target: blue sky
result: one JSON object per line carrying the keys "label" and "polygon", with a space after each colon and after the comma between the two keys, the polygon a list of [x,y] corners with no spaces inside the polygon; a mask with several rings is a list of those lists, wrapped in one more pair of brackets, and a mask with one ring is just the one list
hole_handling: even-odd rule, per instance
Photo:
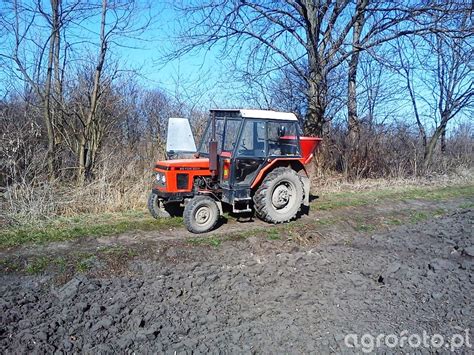
{"label": "blue sky", "polygon": [[[170,95],[178,97],[182,100],[188,100],[204,108],[219,107],[246,107],[254,105],[243,101],[241,90],[243,83],[235,82],[229,74],[234,70],[229,62],[220,57],[219,46],[192,52],[178,59],[165,63],[162,59],[163,54],[167,53],[174,48],[179,30],[177,27],[181,19],[181,14],[174,10],[172,2],[160,0],[152,2],[150,13],[155,20],[151,23],[149,29],[141,37],[145,41],[139,41],[122,39],[121,43],[128,47],[117,47],[113,49],[117,57],[134,67],[140,68],[141,75],[136,79],[145,87],[162,89]],[[382,107],[381,115],[396,111],[402,121],[409,117],[410,123],[415,124],[411,104],[403,93],[405,82],[400,78],[387,73],[387,79],[393,80],[391,84],[392,89],[397,87],[399,99],[396,103],[392,101],[393,107]],[[416,89],[423,96],[427,95],[429,89],[419,82]],[[419,101],[419,109],[423,110],[424,103]],[[426,108],[427,116],[431,115]],[[428,126],[431,119],[427,119]],[[362,88],[362,77],[360,83]]]}
{"label": "blue sky", "polygon": [[139,68],[140,75],[137,79],[144,87],[151,88],[158,87],[173,96],[178,96],[194,100],[211,101],[210,106],[217,105],[229,105],[233,100],[229,100],[230,84],[225,74],[226,66],[219,58],[219,51],[218,47],[193,52],[171,61],[164,61],[163,56],[172,51],[177,40],[178,31],[176,26],[179,15],[167,1],[157,1],[152,4],[151,14],[156,20],[151,23],[149,29],[140,37],[145,40],[138,42],[132,39],[123,41],[127,48],[117,46],[113,50],[120,59],[129,65]]}
{"label": "blue sky", "polygon": [[[123,68],[135,68],[137,73],[136,79],[141,85],[147,88],[159,88],[173,96],[179,96],[183,99],[213,101],[215,105],[227,104],[229,95],[223,93],[224,89],[229,86],[223,76],[224,66],[217,58],[218,50],[213,48],[207,51],[196,52],[166,63],[163,60],[163,55],[171,50],[175,41],[177,18],[178,14],[174,11],[171,2],[159,0],[150,2],[150,10],[143,11],[134,19],[136,27],[144,24],[149,17],[153,19],[145,32],[141,33],[134,38],[116,37],[116,41],[109,48],[109,52],[120,61]],[[75,22],[71,27],[68,40],[74,42],[85,42],[74,47],[80,59],[84,51],[90,51],[92,55],[96,54],[99,33],[100,15],[100,9],[97,9],[97,15],[79,23]],[[44,43],[49,32],[40,16],[36,16],[35,29],[30,33],[37,43]],[[2,0],[0,4],[0,15],[12,19],[13,13]],[[6,79],[0,82],[0,94],[5,95],[11,88]],[[13,68],[5,66],[0,68],[0,78],[11,76]],[[11,42],[0,43],[0,54],[4,52],[11,53]],[[25,44],[24,53],[34,53],[37,49],[32,50]],[[32,12],[27,11],[23,14],[25,19],[30,20]],[[34,2],[28,0],[21,3],[30,8]],[[45,9],[50,10],[49,1],[42,1]],[[31,55],[27,60],[31,68],[33,61]],[[137,4],[144,5],[145,1],[138,0]],[[75,54],[70,53],[71,58]]]}
{"label": "blue sky", "polygon": [[[213,107],[255,107],[254,103],[249,103],[243,100],[241,90],[245,84],[233,81],[230,75],[233,70],[228,61],[220,57],[218,46],[193,52],[182,57],[166,63],[163,60],[163,55],[173,49],[178,31],[176,27],[181,19],[179,14],[173,9],[172,2],[163,0],[151,1],[150,15],[153,19],[147,31],[135,38],[117,37],[117,43],[110,48],[111,53],[126,67],[136,68],[138,74],[135,79],[143,86],[150,89],[159,88],[171,96],[206,109]],[[83,39],[97,42],[100,19],[98,15],[74,26],[73,36],[78,40]],[[399,115],[414,124],[410,104],[407,100],[407,95],[402,95],[404,90],[399,90],[400,100],[388,110],[397,109]],[[90,45],[77,46],[79,51],[90,50],[94,54],[98,48]],[[142,12],[135,20],[135,25],[139,25],[145,22],[146,16]],[[402,88],[404,84],[400,79],[394,78],[392,87]],[[5,91],[5,82],[3,88],[0,83],[0,91]],[[49,6],[48,1],[44,0],[45,6]],[[137,3],[143,6],[144,0]],[[23,1],[27,4],[32,2]]]}

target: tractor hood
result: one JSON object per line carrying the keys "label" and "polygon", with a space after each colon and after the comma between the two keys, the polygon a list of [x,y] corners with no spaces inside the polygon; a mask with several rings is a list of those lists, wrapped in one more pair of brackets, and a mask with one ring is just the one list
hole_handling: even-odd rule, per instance
{"label": "tractor hood", "polygon": [[156,161],[155,170],[209,170],[209,158],[195,158],[193,159],[176,159],[160,161]]}

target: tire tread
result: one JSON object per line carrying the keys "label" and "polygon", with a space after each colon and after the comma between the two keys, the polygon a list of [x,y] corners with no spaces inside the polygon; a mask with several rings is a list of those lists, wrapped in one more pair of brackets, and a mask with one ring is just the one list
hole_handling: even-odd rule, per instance
{"label": "tire tread", "polygon": [[153,218],[157,219],[162,218],[168,218],[172,216],[172,215],[169,211],[160,209],[157,205],[157,200],[158,198],[156,194],[152,193],[151,193],[148,198],[147,205],[149,211]]}
{"label": "tire tread", "polygon": [[[207,196],[203,195],[198,195],[193,198],[185,205],[183,217],[185,226],[189,232],[197,234],[207,232],[213,229],[217,223],[219,219],[219,209],[217,205],[213,199]],[[193,212],[197,206],[204,201],[208,201],[215,205],[211,207],[215,209],[217,217],[210,227],[204,231],[196,228],[193,222],[194,220],[193,216]]]}
{"label": "tire tread", "polygon": [[[264,179],[261,184],[256,191],[253,198],[254,204],[254,208],[256,213],[259,218],[267,222],[276,224],[288,222],[297,216],[301,209],[302,200],[295,215],[287,219],[283,220],[276,220],[272,218],[268,211],[268,202],[266,202],[266,194],[272,183],[275,179],[279,178],[282,174],[290,172],[296,176],[297,176],[301,184],[301,189],[304,185],[298,175],[293,169],[285,167],[278,167],[271,171]],[[304,199],[304,192],[303,197]]]}

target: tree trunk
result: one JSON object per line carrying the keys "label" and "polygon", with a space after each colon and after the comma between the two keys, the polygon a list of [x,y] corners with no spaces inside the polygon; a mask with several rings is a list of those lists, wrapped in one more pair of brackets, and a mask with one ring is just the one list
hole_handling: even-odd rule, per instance
{"label": "tree trunk", "polygon": [[78,153],[78,164],[77,179],[79,184],[82,184],[84,180],[85,160],[85,153],[86,155],[85,146],[85,137],[81,136],[81,138],[79,142]]}
{"label": "tree trunk", "polygon": [[86,178],[90,178],[94,167],[95,157],[99,144],[95,138],[97,138],[95,134],[96,130],[102,131],[100,119],[97,115],[97,109],[100,93],[102,73],[107,51],[107,40],[105,31],[107,8],[107,0],[102,0],[102,8],[100,32],[100,46],[97,64],[94,74],[93,87],[90,98],[90,103],[85,121],[84,130],[80,140],[78,160],[79,160],[78,169],[78,183],[83,183]]}
{"label": "tree trunk", "polygon": [[360,137],[360,128],[357,107],[357,88],[356,83],[360,52],[360,37],[365,21],[365,9],[368,3],[368,0],[358,0],[356,10],[356,19],[353,26],[353,32],[352,47],[353,53],[349,62],[348,75],[348,101],[347,105],[348,111],[348,122],[349,136],[351,145],[355,145],[354,147],[356,150]]}
{"label": "tree trunk", "polygon": [[416,101],[415,94],[413,90],[409,76],[409,73],[407,69],[406,71],[407,79],[407,87],[410,97],[414,111],[415,116],[420,136],[421,136],[423,144],[424,149],[426,149],[427,145],[427,136],[418,111],[418,107]]}
{"label": "tree trunk", "polygon": [[321,136],[323,132],[323,128],[325,120],[326,102],[325,104],[326,96],[326,84],[324,76],[319,72],[314,71],[309,77],[307,99],[308,107],[304,127],[305,134]]}
{"label": "tree trunk", "polygon": [[50,41],[49,39],[48,61],[45,82],[45,87],[43,103],[43,118],[45,122],[48,137],[47,160],[48,175],[50,180],[54,180],[55,176],[56,143],[56,139],[54,123],[54,115],[52,114],[51,99],[51,91],[53,71],[56,40],[56,37],[59,36],[58,30],[59,30],[58,16],[59,16],[58,8],[60,0],[51,0],[52,19]]}
{"label": "tree trunk", "polygon": [[[52,113],[54,125],[59,132],[62,129],[64,121],[63,108],[63,76],[60,62],[61,42],[60,14],[61,0],[51,0],[53,11],[53,27],[55,28],[54,39],[53,37],[54,45],[53,63],[54,71],[54,99],[52,107]],[[56,145],[60,144],[61,135],[56,135]],[[56,161],[54,165],[59,165],[60,161]]]}
{"label": "tree trunk", "polygon": [[432,161],[432,158],[439,136],[440,135],[435,132],[435,134],[431,138],[425,148],[424,157],[423,169],[426,173]]}
{"label": "tree trunk", "polygon": [[440,124],[436,129],[433,135],[429,141],[425,149],[424,158],[424,162],[423,167],[425,172],[428,169],[432,161],[433,155],[438,141],[442,135],[446,128],[447,123],[449,120],[449,115],[447,116],[443,116]]}
{"label": "tree trunk", "polygon": [[348,112],[348,127],[349,135],[351,139],[354,143],[357,143],[360,137],[360,131],[359,120],[357,110],[357,104],[356,81],[357,71],[358,53],[353,55],[351,59],[349,64],[348,79],[348,100],[347,104]]}
{"label": "tree trunk", "polygon": [[444,155],[446,152],[446,128],[445,126],[441,133],[441,151]]}
{"label": "tree trunk", "polygon": [[[345,150],[345,160],[346,162],[344,172],[345,177],[348,178],[352,175],[352,171],[357,168],[359,151],[360,131],[360,127],[357,109],[357,100],[356,83],[357,71],[359,56],[359,52],[355,51],[350,60],[348,71],[348,99],[347,103],[348,115],[348,127],[347,146]],[[353,31],[356,31],[355,27]]]}
{"label": "tree trunk", "polygon": [[360,39],[365,20],[365,9],[368,3],[368,0],[358,0],[356,7],[356,18],[353,27],[352,50],[353,52],[350,58],[348,70],[347,104],[348,116],[348,146],[346,150],[346,167],[345,172],[346,178],[352,174],[352,170],[358,169],[359,160],[360,126],[357,104],[357,71],[359,62],[360,50]]}

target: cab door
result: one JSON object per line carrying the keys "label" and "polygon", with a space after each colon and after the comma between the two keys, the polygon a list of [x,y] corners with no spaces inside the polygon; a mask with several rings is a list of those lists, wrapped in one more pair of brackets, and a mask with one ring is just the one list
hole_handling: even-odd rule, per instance
{"label": "cab door", "polygon": [[235,151],[235,157],[233,162],[232,177],[233,184],[235,188],[239,188],[250,187],[253,181],[265,162],[267,156],[266,121],[258,120],[246,119],[243,124],[240,136]]}

